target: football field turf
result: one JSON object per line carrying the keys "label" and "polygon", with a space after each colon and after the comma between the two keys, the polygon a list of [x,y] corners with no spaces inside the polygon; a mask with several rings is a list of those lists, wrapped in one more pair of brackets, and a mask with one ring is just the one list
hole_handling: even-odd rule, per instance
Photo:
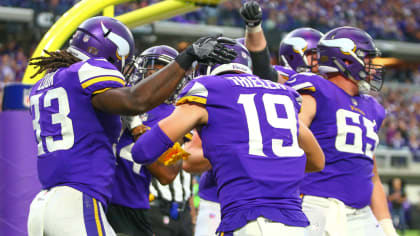
{"label": "football field turf", "polygon": [[400,234],[402,233],[398,232],[400,236],[420,236],[420,231],[416,230],[408,230],[404,233],[406,234]]}

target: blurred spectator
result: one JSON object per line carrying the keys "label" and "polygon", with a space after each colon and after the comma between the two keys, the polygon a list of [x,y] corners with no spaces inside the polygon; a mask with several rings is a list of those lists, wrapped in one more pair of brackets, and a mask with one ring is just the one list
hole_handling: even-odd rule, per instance
{"label": "blurred spectator", "polygon": [[12,82],[15,80],[15,72],[12,67],[14,61],[12,60],[8,54],[5,54],[1,56],[0,73],[0,83],[2,84],[1,87],[3,88],[5,84]]}
{"label": "blurred spectator", "polygon": [[406,227],[405,209],[404,209],[403,205],[407,200],[406,194],[405,191],[405,185],[402,179],[397,177],[390,180],[389,187],[389,193],[388,200],[390,201],[391,207],[391,214],[393,222],[394,223],[396,228],[400,229],[403,233],[405,231]]}
{"label": "blurred spectator", "polygon": [[388,119],[385,121],[389,122],[387,124],[388,126],[386,128],[386,144],[390,146],[392,145],[394,137],[395,137],[397,132],[398,132],[396,122],[392,119]]}
{"label": "blurred spectator", "polygon": [[409,139],[408,146],[413,156],[413,160],[416,161],[420,161],[420,146],[419,141],[417,137],[414,133],[411,133]]}
{"label": "blurred spectator", "polygon": [[405,146],[406,144],[404,138],[402,136],[401,131],[397,130],[391,141],[391,145],[390,146],[395,149],[399,149]]}
{"label": "blurred spectator", "polygon": [[415,70],[413,77],[413,82],[415,86],[420,86],[420,69],[416,69],[418,70]]}
{"label": "blurred spectator", "polygon": [[420,144],[420,96],[419,92],[414,89],[402,88],[390,88],[384,87],[382,91],[379,94],[379,99],[387,112],[387,116],[383,124],[383,127],[380,132],[380,140],[381,144],[385,144],[391,147],[398,148],[409,147],[413,152],[414,161],[420,161],[420,157],[418,157],[418,151]]}
{"label": "blurred spectator", "polygon": [[420,230],[420,192],[417,194],[419,195],[418,198],[419,199],[417,203],[417,204],[411,206],[410,211],[410,228],[413,229]]}

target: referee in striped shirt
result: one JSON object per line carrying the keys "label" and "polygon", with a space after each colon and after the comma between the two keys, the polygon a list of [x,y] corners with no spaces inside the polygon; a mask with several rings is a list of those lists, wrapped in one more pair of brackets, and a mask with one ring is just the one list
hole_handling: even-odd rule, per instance
{"label": "referee in striped shirt", "polygon": [[190,201],[192,194],[192,177],[190,173],[181,170],[178,174],[173,182],[167,185],[161,185],[157,179],[153,178],[150,187],[150,203],[149,218],[152,224],[152,230],[155,236],[193,236],[193,228],[190,205]]}

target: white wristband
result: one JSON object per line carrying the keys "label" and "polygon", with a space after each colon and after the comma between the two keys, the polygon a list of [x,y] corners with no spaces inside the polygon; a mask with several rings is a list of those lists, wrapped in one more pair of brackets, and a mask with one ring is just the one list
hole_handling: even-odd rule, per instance
{"label": "white wristband", "polygon": [[261,23],[257,25],[258,26],[252,27],[246,26],[246,29],[247,33],[254,33],[261,32],[262,30]]}
{"label": "white wristband", "polygon": [[379,223],[384,231],[386,236],[398,236],[398,235],[394,227],[391,219],[387,218],[379,221]]}

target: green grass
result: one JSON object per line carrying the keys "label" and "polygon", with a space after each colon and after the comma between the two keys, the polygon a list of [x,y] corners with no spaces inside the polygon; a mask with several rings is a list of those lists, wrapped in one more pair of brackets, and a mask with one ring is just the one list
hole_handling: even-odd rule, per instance
{"label": "green grass", "polygon": [[406,231],[404,235],[399,232],[397,233],[401,236],[420,236],[420,231],[416,230],[406,230]]}

